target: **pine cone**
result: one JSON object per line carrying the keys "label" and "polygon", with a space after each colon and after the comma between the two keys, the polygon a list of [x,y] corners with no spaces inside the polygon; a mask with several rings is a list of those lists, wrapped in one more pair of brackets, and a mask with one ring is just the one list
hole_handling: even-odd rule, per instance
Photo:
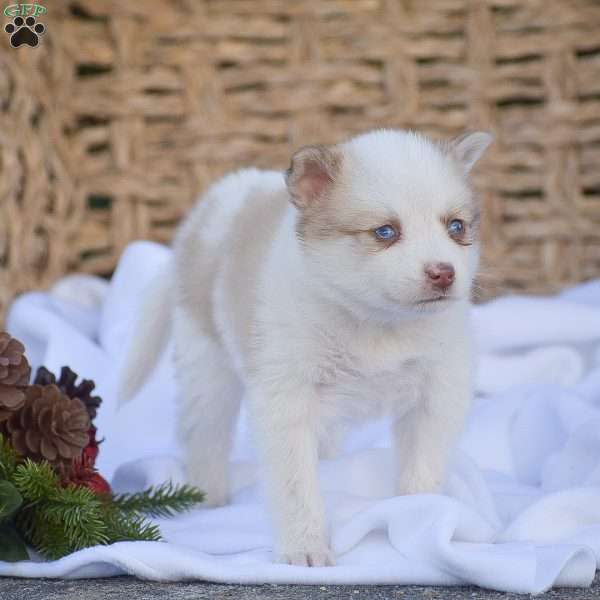
{"label": "pine cone", "polygon": [[5,332],[0,332],[0,423],[6,420],[16,411],[22,407],[25,399],[23,388],[28,384],[31,371],[28,361],[24,354],[25,349],[23,344]]}
{"label": "pine cone", "polygon": [[26,389],[25,405],[21,410],[13,414],[6,423],[6,429],[15,450],[21,455],[36,461],[45,459],[56,466],[70,465],[73,459],[81,456],[83,449],[89,441],[90,420],[84,405],[79,399],[66,397],[56,385],[31,385]]}
{"label": "pine cone", "polygon": [[64,366],[61,370],[60,378],[57,381],[54,374],[44,367],[40,367],[37,372],[35,377],[34,384],[44,385],[55,384],[61,389],[61,391],[71,398],[79,398],[85,405],[91,420],[95,419],[99,407],[102,401],[99,396],[91,396],[91,392],[95,389],[95,384],[92,380],[84,379],[77,385],[75,383],[77,379],[78,375],[68,367]]}

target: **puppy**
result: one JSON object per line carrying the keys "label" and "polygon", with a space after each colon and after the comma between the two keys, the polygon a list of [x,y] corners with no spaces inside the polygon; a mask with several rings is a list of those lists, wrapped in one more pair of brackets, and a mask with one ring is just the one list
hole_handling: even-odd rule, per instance
{"label": "puppy", "polygon": [[379,129],[335,146],[309,146],[296,151],[286,174],[250,169],[230,174],[212,187],[193,210],[176,235],[172,261],[151,286],[142,308],[122,378],[121,397],[132,397],[152,368],[172,325],[180,403],[180,431],[186,450],[189,480],[207,492],[207,504],[217,506],[228,502],[228,462],[236,419],[244,390],[249,400],[249,412],[274,519],[279,557],[294,565],[333,565],[317,471],[319,456],[333,455],[350,423],[385,414],[392,418],[397,462],[395,482],[397,494],[434,493],[443,483],[446,462],[464,421],[472,397],[472,355],[468,319],[469,296],[479,257],[479,205],[469,185],[469,172],[491,141],[491,135],[478,131],[442,144],[412,132]]}

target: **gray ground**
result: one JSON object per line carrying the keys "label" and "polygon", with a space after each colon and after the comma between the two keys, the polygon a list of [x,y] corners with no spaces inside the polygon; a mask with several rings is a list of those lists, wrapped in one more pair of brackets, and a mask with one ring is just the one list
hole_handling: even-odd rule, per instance
{"label": "gray ground", "polygon": [[[146,582],[127,577],[108,578],[80,581],[0,578],[0,600],[151,600],[167,598],[171,600],[201,600],[205,599],[234,600],[376,600],[392,599],[405,600],[522,600],[525,596],[486,591],[476,588],[455,588],[403,586],[299,586],[281,585],[247,586],[194,583],[164,583]],[[536,597],[536,600],[578,600],[600,598],[600,577],[597,577],[592,589],[559,589]]]}

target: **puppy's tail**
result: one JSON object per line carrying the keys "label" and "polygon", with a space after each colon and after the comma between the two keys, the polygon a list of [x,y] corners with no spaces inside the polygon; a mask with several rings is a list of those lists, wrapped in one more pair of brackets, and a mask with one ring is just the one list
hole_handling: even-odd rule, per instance
{"label": "puppy's tail", "polygon": [[140,310],[136,319],[124,366],[121,371],[118,384],[118,396],[120,403],[130,400],[140,388],[156,365],[170,333],[171,317],[171,292],[173,283],[172,264],[170,260],[146,288]]}

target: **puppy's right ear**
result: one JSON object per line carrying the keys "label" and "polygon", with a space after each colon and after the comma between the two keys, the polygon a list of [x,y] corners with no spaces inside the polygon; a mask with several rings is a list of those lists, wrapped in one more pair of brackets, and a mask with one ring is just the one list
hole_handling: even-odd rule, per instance
{"label": "puppy's right ear", "polygon": [[303,147],[293,154],[290,167],[286,173],[286,182],[292,201],[298,208],[302,209],[312,205],[327,195],[334,183],[339,173],[341,165],[341,156],[329,148],[315,145]]}
{"label": "puppy's right ear", "polygon": [[491,134],[485,131],[475,131],[466,133],[457,137],[450,141],[449,148],[451,154],[458,162],[467,175],[476,163],[481,157],[492,142],[494,138]]}

